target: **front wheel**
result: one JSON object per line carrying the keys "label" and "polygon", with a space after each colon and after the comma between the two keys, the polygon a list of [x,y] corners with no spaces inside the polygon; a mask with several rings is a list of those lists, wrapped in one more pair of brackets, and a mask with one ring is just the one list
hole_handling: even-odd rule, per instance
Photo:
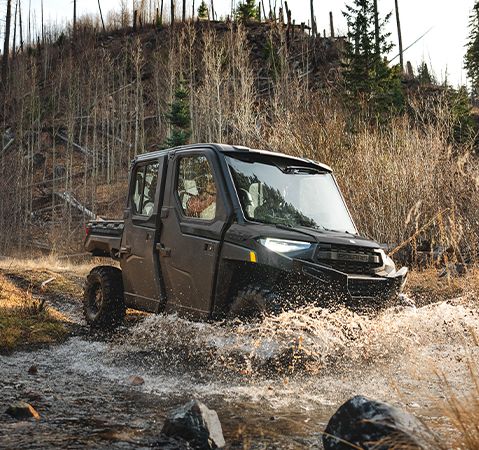
{"label": "front wheel", "polygon": [[86,280],[84,289],[83,306],[85,318],[89,325],[96,328],[113,328],[121,324],[125,315],[125,308],[122,275],[121,270],[110,266],[99,266],[92,269]]}
{"label": "front wheel", "polygon": [[281,311],[281,305],[278,296],[269,290],[258,287],[251,287],[239,291],[233,299],[228,314],[228,318],[231,319],[237,319],[236,318],[248,320],[260,319],[269,314],[279,314]]}

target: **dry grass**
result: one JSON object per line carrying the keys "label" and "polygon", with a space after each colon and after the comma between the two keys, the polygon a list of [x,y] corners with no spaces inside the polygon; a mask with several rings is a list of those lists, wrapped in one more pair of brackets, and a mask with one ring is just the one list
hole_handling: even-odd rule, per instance
{"label": "dry grass", "polygon": [[469,365],[470,381],[473,387],[470,392],[466,395],[459,396],[454,393],[449,384],[445,375],[443,378],[443,383],[445,387],[446,397],[446,402],[444,406],[445,413],[457,433],[457,437],[452,448],[457,448],[463,450],[477,450],[479,447],[479,367],[477,362],[469,361]]}
{"label": "dry grass", "polygon": [[[47,278],[41,279],[41,283],[49,277],[47,275],[57,277],[62,274],[73,274],[82,277],[86,276],[93,267],[100,264],[100,258],[92,258],[86,254],[84,259],[77,261],[65,258],[60,258],[56,255],[51,255],[33,259],[25,258],[6,258],[0,261],[0,269],[5,271],[20,272],[24,275],[32,277],[39,273],[44,272]],[[108,260],[110,264],[114,264],[112,260]],[[65,276],[62,280],[66,281]]]}
{"label": "dry grass", "polygon": [[67,331],[64,324],[66,320],[61,314],[47,307],[43,301],[35,299],[30,292],[21,289],[17,287],[2,275],[0,273],[0,353],[6,353],[18,348],[34,345],[58,342],[65,338]]}
{"label": "dry grass", "polygon": [[430,303],[454,299],[467,295],[477,298],[479,294],[479,269],[476,267],[472,267],[462,276],[453,275],[443,271],[432,268],[420,271],[411,271],[408,280],[406,290],[409,296],[413,298],[418,306],[421,306]]}

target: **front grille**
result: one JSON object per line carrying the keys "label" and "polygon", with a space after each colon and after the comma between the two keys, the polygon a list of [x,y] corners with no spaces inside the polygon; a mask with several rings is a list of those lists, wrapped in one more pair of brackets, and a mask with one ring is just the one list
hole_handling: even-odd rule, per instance
{"label": "front grille", "polygon": [[383,263],[380,254],[373,249],[365,247],[331,244],[320,244],[315,256],[316,262],[330,267],[336,270],[349,274],[370,274],[374,273],[374,269],[381,267]]}
{"label": "front grille", "polygon": [[363,279],[359,278],[353,279],[349,278],[348,281],[348,289],[351,296],[356,297],[382,297],[388,294],[390,286],[385,280],[377,279],[379,280]]}

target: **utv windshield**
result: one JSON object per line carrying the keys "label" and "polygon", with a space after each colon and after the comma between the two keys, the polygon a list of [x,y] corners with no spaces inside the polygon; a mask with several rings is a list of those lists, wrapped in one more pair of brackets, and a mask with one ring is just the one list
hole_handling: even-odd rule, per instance
{"label": "utv windshield", "polygon": [[282,159],[280,164],[276,164],[275,158],[266,158],[260,155],[249,155],[244,157],[225,156],[246,218],[254,221],[277,225],[284,225],[290,227],[300,226],[333,231],[346,232],[355,234],[356,230],[333,176],[312,166],[287,166]]}

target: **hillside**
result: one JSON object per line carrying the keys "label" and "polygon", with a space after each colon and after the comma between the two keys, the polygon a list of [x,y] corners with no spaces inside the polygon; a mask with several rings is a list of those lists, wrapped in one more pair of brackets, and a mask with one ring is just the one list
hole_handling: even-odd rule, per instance
{"label": "hillside", "polygon": [[251,22],[241,26],[235,23],[199,21],[170,27],[146,27],[134,32],[130,29],[101,34],[85,27],[78,34],[78,39],[70,43],[63,33],[52,37],[50,43],[33,47],[13,60],[10,91],[4,102],[2,167],[8,172],[3,182],[10,194],[2,200],[12,213],[2,218],[7,229],[22,230],[15,243],[9,238],[0,244],[4,249],[12,244],[16,247],[75,252],[81,239],[84,222],[96,216],[119,216],[124,203],[129,162],[135,154],[158,149],[169,133],[167,114],[179,78],[185,80],[189,88],[193,129],[191,140],[249,143],[258,137],[258,120],[269,120],[258,116],[256,109],[288,87],[290,79],[305,80],[305,90],[317,89],[332,84],[337,76],[342,39],[311,38],[304,27]]}
{"label": "hillside", "polygon": [[369,106],[366,97],[353,108],[345,102],[341,62],[346,39],[311,37],[305,26],[282,25],[276,22],[250,23],[194,21],[158,28],[151,26],[100,32],[86,25],[79,28],[74,41],[65,30],[51,34],[45,42],[29,48],[11,61],[9,85],[4,97],[0,190],[1,224],[0,253],[81,253],[84,224],[93,217],[121,217],[125,201],[129,163],[134,155],[161,148],[171,133],[169,115],[176,90],[182,85],[187,89],[191,131],[190,142],[223,142],[281,151],[322,161],[333,167],[359,230],[392,247],[404,242],[399,255],[410,263],[417,258],[417,249],[431,253],[432,248],[450,249],[450,257],[462,261],[477,257],[478,238],[475,226],[478,213],[470,204],[478,199],[478,162],[472,151],[475,137],[469,133],[469,107],[467,95],[409,74],[402,77],[402,91],[406,101],[404,107],[371,120],[364,111]]}

